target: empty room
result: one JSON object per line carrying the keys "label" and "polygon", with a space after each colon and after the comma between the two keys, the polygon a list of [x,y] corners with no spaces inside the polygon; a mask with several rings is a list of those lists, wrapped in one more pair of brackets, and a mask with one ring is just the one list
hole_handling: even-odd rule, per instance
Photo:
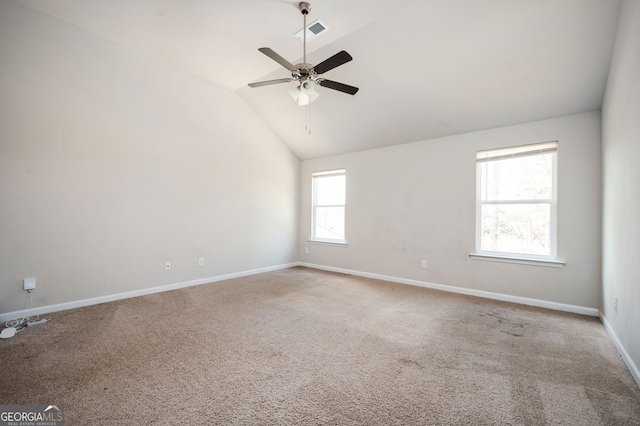
{"label": "empty room", "polygon": [[390,425],[640,425],[640,89],[640,0],[350,0],[206,0],[0,0],[0,424]]}

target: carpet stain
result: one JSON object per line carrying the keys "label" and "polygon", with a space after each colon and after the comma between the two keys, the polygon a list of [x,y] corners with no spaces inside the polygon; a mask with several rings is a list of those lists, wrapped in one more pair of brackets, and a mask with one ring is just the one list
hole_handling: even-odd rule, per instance
{"label": "carpet stain", "polygon": [[478,315],[482,317],[490,317],[498,320],[499,323],[502,324],[507,321],[508,321],[508,319],[495,312],[491,312],[487,313],[479,313]]}
{"label": "carpet stain", "polygon": [[524,334],[520,334],[508,331],[502,330],[500,330],[500,332],[511,335],[517,337],[522,337],[523,335]]}
{"label": "carpet stain", "polygon": [[421,369],[424,369],[425,367],[417,361],[404,358],[401,358],[399,361],[404,365],[409,367],[413,367]]}
{"label": "carpet stain", "polygon": [[481,312],[477,314],[481,317],[486,317],[495,319],[502,327],[499,328],[505,328],[508,330],[499,330],[500,332],[516,337],[522,337],[525,335],[521,333],[523,333],[525,328],[526,328],[530,325],[526,322],[522,322],[506,317],[500,312],[498,312],[493,310],[489,312]]}

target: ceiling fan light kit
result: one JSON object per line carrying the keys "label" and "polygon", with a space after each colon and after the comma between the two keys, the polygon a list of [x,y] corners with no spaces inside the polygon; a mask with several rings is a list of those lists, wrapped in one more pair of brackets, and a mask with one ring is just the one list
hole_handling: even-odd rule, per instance
{"label": "ceiling fan light kit", "polygon": [[301,82],[299,87],[295,88],[289,90],[289,92],[298,105],[301,106],[307,105],[312,102],[316,100],[320,95],[315,91],[315,83],[310,80],[306,80]]}
{"label": "ceiling fan light kit", "polygon": [[254,88],[268,85],[291,82],[298,82],[297,88],[289,90],[289,92],[298,105],[308,105],[319,97],[319,93],[314,90],[316,85],[349,94],[354,95],[358,92],[358,88],[353,86],[325,79],[321,75],[354,59],[346,51],[342,51],[336,54],[315,66],[306,62],[306,18],[311,10],[311,5],[307,2],[300,2],[298,7],[303,16],[303,62],[295,65],[291,63],[271,49],[266,47],[257,50],[269,57],[291,72],[291,77],[279,79],[250,83],[249,86]]}

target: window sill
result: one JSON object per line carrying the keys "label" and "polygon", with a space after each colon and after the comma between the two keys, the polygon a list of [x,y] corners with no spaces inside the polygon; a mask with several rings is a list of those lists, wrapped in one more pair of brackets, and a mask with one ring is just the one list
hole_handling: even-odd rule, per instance
{"label": "window sill", "polygon": [[499,262],[521,264],[527,265],[551,267],[560,268],[565,266],[566,262],[562,260],[544,259],[536,259],[513,256],[508,256],[496,254],[492,254],[478,253],[474,252],[469,254],[470,259]]}
{"label": "window sill", "polygon": [[340,241],[322,240],[308,239],[307,242],[317,244],[346,247],[349,244],[345,241]]}

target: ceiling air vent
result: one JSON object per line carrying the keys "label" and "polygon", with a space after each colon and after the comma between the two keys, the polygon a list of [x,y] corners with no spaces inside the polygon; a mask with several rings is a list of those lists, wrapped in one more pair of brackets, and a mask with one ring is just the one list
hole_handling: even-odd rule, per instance
{"label": "ceiling air vent", "polygon": [[[307,41],[308,41],[325,32],[329,29],[326,25],[319,20],[317,20],[309,24],[306,28],[306,37]],[[302,29],[295,34],[298,39],[303,40],[303,31]]]}

